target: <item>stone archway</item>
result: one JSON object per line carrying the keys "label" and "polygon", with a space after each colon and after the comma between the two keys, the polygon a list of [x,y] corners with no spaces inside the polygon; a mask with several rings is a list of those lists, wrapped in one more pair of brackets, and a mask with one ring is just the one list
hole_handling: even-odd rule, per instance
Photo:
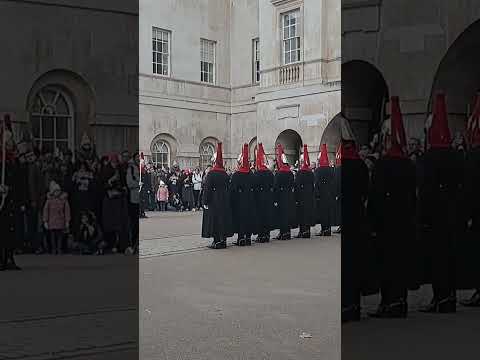
{"label": "stone archway", "polygon": [[375,66],[365,61],[357,60],[353,60],[346,63],[342,64],[342,108],[344,116],[348,119],[355,137],[360,145],[369,143],[373,137],[374,134],[380,131],[382,124],[385,119],[385,105],[388,101],[389,95],[388,87],[384,78],[380,71]]}
{"label": "stone archway", "polygon": [[277,138],[276,143],[275,141],[275,146],[280,143],[283,146],[285,154],[288,160],[290,165],[294,165],[296,161],[298,161],[300,157],[301,151],[302,145],[303,147],[303,142],[300,136],[295,130],[288,129],[281,132]]}
{"label": "stone archway", "polygon": [[[336,151],[341,141],[342,132],[341,131],[341,122],[342,116],[339,112],[329,123],[323,133],[320,144],[327,144],[328,156],[330,160],[335,158]],[[315,149],[318,155],[319,149]]]}
{"label": "stone archway", "polygon": [[447,108],[450,128],[453,134],[459,134],[464,132],[467,119],[470,115],[473,108],[475,95],[480,89],[480,53],[480,20],[478,20],[463,31],[451,45],[439,65],[433,83],[428,106],[427,113],[431,113],[434,97],[438,92],[442,92],[446,94]]}

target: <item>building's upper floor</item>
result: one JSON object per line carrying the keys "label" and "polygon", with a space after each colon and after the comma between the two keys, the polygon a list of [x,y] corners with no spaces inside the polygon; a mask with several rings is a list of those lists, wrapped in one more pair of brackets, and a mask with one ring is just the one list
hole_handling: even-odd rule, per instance
{"label": "building's upper floor", "polygon": [[140,75],[197,83],[230,89],[234,89],[259,85],[266,91],[273,87],[307,85],[340,80],[340,0],[221,0],[140,0]]}

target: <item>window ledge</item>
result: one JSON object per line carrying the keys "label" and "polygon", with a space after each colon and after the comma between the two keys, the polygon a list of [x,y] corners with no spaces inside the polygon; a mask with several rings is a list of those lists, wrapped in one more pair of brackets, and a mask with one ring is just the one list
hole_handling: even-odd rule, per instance
{"label": "window ledge", "polygon": [[293,0],[270,0],[273,5],[276,6],[285,4]]}

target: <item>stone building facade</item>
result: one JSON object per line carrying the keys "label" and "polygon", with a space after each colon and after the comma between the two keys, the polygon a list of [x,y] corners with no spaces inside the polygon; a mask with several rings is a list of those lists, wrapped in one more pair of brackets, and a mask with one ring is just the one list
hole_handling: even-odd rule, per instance
{"label": "stone building facade", "polygon": [[14,133],[18,137],[27,132],[31,133],[42,149],[77,149],[84,133],[95,143],[99,154],[126,149],[137,151],[138,145],[138,3],[128,0],[39,0],[35,1],[0,1],[0,41],[2,45],[0,113],[10,113],[15,127]]}
{"label": "stone building facade", "polygon": [[[217,142],[223,141],[226,161],[232,165],[240,152],[243,143],[249,143],[252,160],[257,142],[262,142],[268,155],[272,156],[276,142],[282,143],[291,162],[297,161],[303,143],[308,144],[314,160],[327,125],[340,112],[340,0],[204,0],[190,1],[168,0],[140,0],[140,74],[139,79],[140,149],[157,164],[171,166],[175,161],[182,167],[206,166]],[[331,153],[336,150],[332,144]]]}
{"label": "stone building facade", "polygon": [[435,94],[440,91],[446,94],[450,125],[452,133],[464,130],[467,119],[472,110],[475,94],[480,88],[480,10],[477,0],[438,0],[408,1],[360,0],[342,0],[342,105],[344,112],[360,142],[366,143],[389,113],[388,100],[389,96],[396,95],[400,97],[407,135],[411,137],[423,138],[425,121],[431,112],[432,100]]}

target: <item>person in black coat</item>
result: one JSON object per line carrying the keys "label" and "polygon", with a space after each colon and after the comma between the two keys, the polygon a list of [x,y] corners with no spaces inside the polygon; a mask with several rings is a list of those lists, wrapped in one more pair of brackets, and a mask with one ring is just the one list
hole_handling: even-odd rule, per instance
{"label": "person in black coat", "polygon": [[431,124],[428,134],[428,142],[430,146],[424,157],[424,183],[421,192],[422,209],[425,213],[424,217],[426,232],[423,240],[427,242],[426,247],[429,261],[427,282],[432,283],[433,298],[430,304],[420,310],[424,312],[437,313],[448,313],[456,311],[456,286],[455,282],[456,262],[456,245],[459,220],[457,210],[460,191],[463,185],[463,161],[459,155],[451,146],[451,138],[448,126],[445,98],[444,94],[438,94],[435,100],[435,106]]}
{"label": "person in black coat", "polygon": [[364,162],[359,156],[357,151],[355,142],[352,140],[343,140],[342,149],[342,176],[341,180],[342,196],[342,226],[341,249],[341,282],[342,322],[355,321],[360,320],[360,297],[363,281],[362,271],[365,265],[365,258],[364,254],[365,244],[365,203],[367,198],[369,185],[369,176],[367,167]]}
{"label": "person in black coat", "polygon": [[404,150],[406,141],[405,133],[401,116],[398,97],[392,97],[391,102],[392,107],[391,126],[390,134],[386,134],[385,155],[377,162],[372,177],[372,191],[367,206],[374,204],[376,211],[373,218],[373,230],[376,234],[375,241],[375,247],[378,251],[379,263],[377,275],[380,283],[381,303],[376,312],[370,314],[370,316],[380,318],[398,318],[406,317],[408,309],[407,296],[412,279],[409,275],[412,267],[412,250],[415,246],[415,214],[416,192],[416,170],[414,164],[406,155]]}
{"label": "person in black coat", "polygon": [[23,181],[18,181],[20,178],[20,170],[18,162],[13,153],[8,153],[7,149],[4,163],[0,157],[0,167],[5,166],[5,180],[4,184],[0,184],[0,200],[2,203],[0,210],[0,227],[2,235],[0,242],[0,270],[22,270],[17,264],[14,257],[16,249],[19,249],[23,244],[19,241],[18,232],[17,233],[19,224],[17,220],[18,216],[18,212],[24,210],[27,203],[26,188]]}
{"label": "person in black coat", "polygon": [[276,157],[277,171],[274,177],[274,205],[276,209],[275,216],[278,222],[276,226],[280,231],[277,240],[291,240],[291,228],[294,223],[295,225],[296,207],[294,193],[294,176],[289,166],[281,144],[277,145]]}
{"label": "person in black coat", "polygon": [[262,142],[261,144],[260,142],[257,149],[256,166],[256,171],[254,175],[255,196],[256,214],[256,220],[255,224],[257,236],[256,242],[262,243],[270,241],[270,231],[272,230],[274,214],[274,198],[273,194],[274,190],[274,176],[273,174],[266,165],[266,158]]}
{"label": "person in black coat", "polygon": [[470,144],[470,148],[467,154],[465,166],[465,200],[466,216],[468,227],[467,239],[469,245],[463,252],[465,255],[463,259],[466,264],[466,270],[461,276],[465,277],[460,280],[466,284],[465,288],[474,288],[475,290],[470,299],[459,301],[463,306],[472,307],[480,307],[480,264],[479,260],[480,246],[480,148],[480,94],[477,94],[476,103],[471,117],[468,122],[467,131],[468,140]]}
{"label": "person in black coat", "polygon": [[299,232],[296,238],[311,238],[311,226],[315,226],[314,215],[315,211],[314,196],[314,175],[310,167],[310,162],[307,145],[304,143],[303,158],[303,163],[299,170],[295,179],[295,194],[297,209],[297,220],[299,227]]}
{"label": "person in black coat", "polygon": [[342,162],[341,155],[341,143],[337,150],[335,158],[335,166],[333,169],[334,176],[333,183],[334,181],[333,190],[333,201],[334,199],[333,214],[332,225],[339,227],[333,232],[338,234],[341,233],[341,166]]}
{"label": "person in black coat", "polygon": [[208,173],[206,177],[202,200],[204,210],[202,222],[202,238],[214,238],[210,248],[215,249],[222,249],[226,248],[226,243],[227,237],[233,236],[232,227],[232,221],[229,191],[229,177],[224,168],[222,150],[222,143],[218,143],[216,154],[214,157],[214,167]]}
{"label": "person in black coat", "polygon": [[255,212],[254,199],[254,190],[253,175],[250,170],[248,155],[248,144],[243,144],[242,153],[239,158],[239,169],[231,176],[230,190],[232,214],[233,230],[238,234],[237,245],[242,246],[251,246],[251,237],[254,231]]}
{"label": "person in black coat", "polygon": [[321,233],[318,235],[325,236],[331,236],[332,219],[335,211],[335,194],[334,169],[330,166],[326,144],[322,144],[318,161],[318,165],[315,171],[315,189],[316,211],[316,217],[315,222],[321,225]]}

